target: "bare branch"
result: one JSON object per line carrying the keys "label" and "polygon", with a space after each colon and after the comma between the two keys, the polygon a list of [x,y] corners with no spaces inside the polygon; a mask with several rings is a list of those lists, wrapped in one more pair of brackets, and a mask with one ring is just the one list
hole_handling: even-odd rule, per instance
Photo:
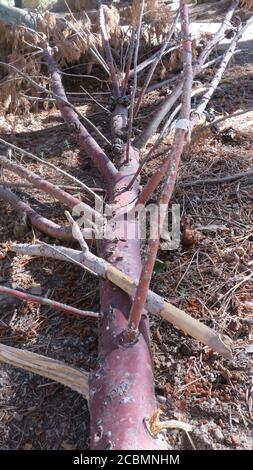
{"label": "bare branch", "polygon": [[63,226],[61,226],[44,217],[40,215],[26,203],[22,201],[12,192],[8,189],[0,185],[0,198],[11,205],[20,215],[26,214],[28,218],[33,226],[42,232],[54,238],[68,241],[73,240],[72,232],[70,228]]}
{"label": "bare branch", "polygon": [[105,22],[104,11],[103,5],[100,4],[99,11],[99,16],[101,33],[106,56],[110,72],[111,82],[112,82],[113,94],[115,98],[119,98],[121,94],[120,91],[120,87],[115,65],[114,60],[112,54],[109,38]]}
{"label": "bare branch", "polygon": [[194,138],[196,137],[207,129],[217,125],[218,124],[225,121],[226,120],[232,119],[235,117],[243,115],[253,111],[253,107],[251,107],[244,110],[238,111],[232,114],[231,114],[218,118],[210,123],[199,128],[194,132],[193,133],[192,137]]}
{"label": "bare branch", "polygon": [[140,43],[140,39],[142,19],[144,11],[145,1],[141,0],[140,7],[137,24],[136,38],[136,42],[134,54],[134,81],[132,90],[131,94],[131,98],[129,114],[128,129],[127,141],[126,150],[126,159],[128,162],[129,158],[129,153],[130,145],[132,134],[133,127],[134,109],[135,98],[137,87],[137,68],[139,48]]}
{"label": "bare branch", "polygon": [[[144,146],[151,137],[157,130],[160,124],[177,100],[181,95],[183,88],[183,81],[181,80],[168,98],[165,99],[158,108],[153,118],[148,125],[143,131],[140,136],[135,139],[134,144],[138,149]],[[209,42],[200,55],[198,59],[193,68],[193,76],[195,77],[201,70],[205,62],[209,56],[214,47],[224,36],[226,30],[231,26],[230,21],[239,3],[239,0],[234,0],[230,5],[227,13],[222,24],[217,32]]]}
{"label": "bare branch", "polygon": [[83,370],[75,368],[57,360],[28,351],[19,349],[2,344],[0,344],[0,362],[6,363],[15,367],[21,368],[29,372],[32,372],[60,383],[74,390],[83,395],[88,399],[89,394],[88,373]]}
{"label": "bare branch", "polygon": [[181,29],[183,36],[183,52],[184,74],[184,79],[182,103],[180,118],[176,125],[175,137],[174,138],[173,149],[170,156],[167,161],[166,178],[158,204],[159,212],[159,217],[156,238],[150,240],[147,256],[143,264],[141,275],[132,306],[129,317],[128,328],[122,333],[122,340],[126,342],[133,341],[138,337],[139,331],[139,326],[144,305],[145,305],[156,258],[159,247],[161,230],[164,222],[165,213],[161,213],[161,207],[167,207],[173,192],[180,160],[184,145],[184,138],[187,131],[189,131],[190,125],[191,94],[193,78],[192,67],[192,51],[190,35],[188,6],[186,0],[180,0]]}
{"label": "bare branch", "polygon": [[43,165],[49,167],[53,169],[60,174],[61,174],[67,177],[73,181],[96,198],[102,202],[102,200],[95,192],[82,182],[67,172],[63,170],[55,165],[36,156],[30,152],[27,151],[1,138],[0,139],[0,143],[1,143],[12,149],[33,160],[37,161]]}
{"label": "bare branch", "polygon": [[88,250],[88,246],[83,236],[79,226],[77,222],[75,222],[71,215],[68,211],[65,211],[65,214],[69,223],[72,225],[72,232],[74,237],[79,243],[84,253]]}
{"label": "bare branch", "polygon": [[[15,163],[0,155],[0,166],[8,170],[17,174],[27,180],[40,190],[51,195],[64,204],[71,208],[73,208],[82,202],[81,200],[73,196],[57,186],[45,180],[36,174],[32,172],[20,164]],[[93,209],[89,205],[82,203],[83,207],[91,217],[100,217],[100,214]]]}
{"label": "bare branch", "polygon": [[16,297],[26,302],[31,302],[46,305],[50,308],[66,312],[79,318],[87,318],[87,317],[99,319],[100,315],[97,313],[89,311],[84,311],[76,308],[44,297],[32,295],[26,292],[21,291],[14,289],[6,287],[0,285],[0,293]]}
{"label": "bare branch", "polygon": [[[136,72],[137,70],[137,74],[144,71],[148,66],[153,64],[157,59],[160,53],[160,49],[158,52],[156,52],[153,54],[147,59],[141,63],[137,65]],[[161,56],[163,57],[171,52],[180,48],[180,45],[175,45],[177,46],[173,46],[167,49],[166,47]],[[129,73],[129,78],[132,78],[134,74],[134,69],[131,69]],[[166,41],[167,47],[168,45]]]}
{"label": "bare branch", "polygon": [[138,113],[144,96],[146,92],[152,78],[155,70],[163,55],[175,31],[176,26],[179,16],[180,12],[178,11],[175,16],[175,18],[171,26],[167,39],[159,51],[154,61],[153,62],[144,82],[142,89],[138,97],[137,103],[134,112],[134,116],[136,117]]}
{"label": "bare branch", "polygon": [[[141,162],[139,167],[138,170],[129,184],[128,188],[130,188],[139,175],[140,175],[141,171],[147,162],[149,161],[156,150],[162,142],[167,136],[168,135],[175,117],[179,112],[181,108],[182,104],[179,104],[170,115],[163,127],[160,134],[149,151],[148,153],[145,157]],[[204,87],[202,87],[195,90],[191,92],[191,97],[197,96],[198,94],[202,94],[208,88]]]}
{"label": "bare branch", "polygon": [[[38,256],[66,261],[66,259],[74,263],[78,262],[82,264],[84,268],[94,272],[99,276],[110,281],[114,284],[119,287],[131,297],[133,297],[136,291],[138,283],[103,259],[94,255],[89,251],[84,252],[62,247],[54,247],[44,244],[43,245],[37,244],[17,244],[12,246],[12,251],[21,254],[32,256]],[[152,314],[158,315],[175,326],[199,341],[228,358],[231,358],[231,340],[228,338],[214,331],[205,325],[166,301],[160,296],[149,290],[146,301],[145,308]]]}
{"label": "bare branch", "polygon": [[241,37],[252,23],[253,21],[253,14],[242,28],[240,27],[237,33],[233,39],[232,39],[229,47],[225,53],[216,73],[215,74],[206,92],[202,98],[197,108],[193,111],[192,116],[192,127],[197,125],[203,114],[206,108],[208,103],[211,99],[216,90],[225,71],[227,66],[233,55],[235,51],[238,42]]}
{"label": "bare branch", "polygon": [[130,39],[130,43],[128,51],[128,55],[127,60],[125,73],[123,85],[122,94],[125,95],[127,89],[129,78],[130,70],[133,56],[134,50],[135,41],[136,33],[136,25],[133,24],[132,27],[131,35]]}
{"label": "bare branch", "polygon": [[80,144],[85,150],[96,166],[109,183],[117,174],[118,172],[114,165],[98,144],[81,123],[74,107],[68,102],[62,83],[60,71],[49,50],[46,50],[44,55],[48,63],[51,75],[53,93],[57,96],[59,108],[64,118],[76,132]]}
{"label": "bare branch", "polygon": [[[104,141],[106,144],[110,145],[110,142],[88,118],[80,113],[73,104],[70,103],[66,96],[65,92],[64,91],[64,95],[58,94],[55,92],[46,88],[39,84],[28,75],[23,72],[11,64],[3,62],[0,61],[0,65],[10,68],[15,71],[20,75],[26,80],[30,82],[38,89],[44,93],[54,96],[58,103],[64,103],[66,107],[67,106],[71,108],[81,121],[85,121]],[[43,56],[47,56],[45,51]]]}
{"label": "bare branch", "polygon": [[247,178],[248,177],[253,176],[253,170],[250,170],[245,172],[235,173],[235,174],[222,177],[214,178],[199,179],[187,182],[179,182],[179,186],[188,187],[200,185],[219,184],[224,184],[230,182],[236,181],[239,179]]}

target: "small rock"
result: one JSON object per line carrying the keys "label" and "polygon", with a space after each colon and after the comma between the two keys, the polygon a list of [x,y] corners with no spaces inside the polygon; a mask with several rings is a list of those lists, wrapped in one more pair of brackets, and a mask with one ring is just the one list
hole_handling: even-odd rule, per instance
{"label": "small rock", "polygon": [[251,345],[246,348],[246,353],[249,354],[253,354],[253,345]]}
{"label": "small rock", "polygon": [[220,443],[224,441],[224,436],[220,428],[219,429],[218,427],[214,429],[213,434],[215,438],[218,441],[216,442],[220,442]]}
{"label": "small rock", "polygon": [[19,422],[21,422],[23,419],[23,415],[17,412],[15,413],[14,414],[14,419]]}
{"label": "small rock", "polygon": [[161,395],[157,395],[156,397],[158,402],[162,404],[166,403],[167,400],[166,397],[165,397]]}
{"label": "small rock", "polygon": [[42,289],[40,284],[34,284],[32,288],[29,290],[30,294],[37,295],[41,295],[42,293]]}

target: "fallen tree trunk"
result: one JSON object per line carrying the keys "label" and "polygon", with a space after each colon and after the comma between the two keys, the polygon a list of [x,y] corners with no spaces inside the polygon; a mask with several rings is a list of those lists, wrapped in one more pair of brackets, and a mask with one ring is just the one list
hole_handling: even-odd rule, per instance
{"label": "fallen tree trunk", "polygon": [[[175,159],[160,167],[154,176],[154,181],[141,193],[139,177],[134,178],[140,166],[140,151],[133,146],[131,131],[133,122],[131,117],[129,130],[128,104],[125,100],[126,80],[114,61],[103,15],[101,19],[101,32],[113,90],[114,107],[111,126],[112,144],[109,148],[110,153],[116,143],[120,145],[113,161],[82,124],[88,120],[68,101],[62,82],[62,74],[53,56],[53,50],[42,38],[43,57],[48,63],[52,91],[39,85],[40,90],[55,97],[60,111],[81,145],[105,180],[107,208],[112,210],[107,219],[110,224],[110,233],[105,232],[102,240],[97,240],[97,250],[99,257],[89,252],[85,240],[81,241],[82,252],[58,246],[40,245],[17,245],[12,247],[16,253],[57,258],[76,262],[100,277],[101,317],[99,327],[99,354],[97,368],[89,374],[89,399],[91,418],[91,449],[128,449],[167,449],[167,443],[162,434],[156,438],[149,432],[145,423],[152,423],[158,414],[154,388],[153,365],[150,345],[148,312],[158,315],[227,358],[232,356],[229,340],[166,301],[148,289],[152,271],[145,281],[145,268],[142,272],[139,230],[139,214],[134,210],[134,218],[123,217],[120,224],[114,223],[114,215],[121,211],[127,216],[136,201],[147,202],[152,184],[155,190],[161,180],[163,169],[169,170],[162,195],[162,201],[168,202],[175,184],[180,156],[183,150],[186,131],[190,131],[189,118],[192,77],[190,62],[190,43],[188,17],[188,8],[186,0],[180,0],[181,20],[185,50],[183,80],[179,82],[171,96],[163,103],[160,116],[156,115],[155,122],[150,122],[151,134],[155,130],[184,90],[181,118],[176,126],[176,141]],[[3,166],[29,180],[35,187],[47,192],[74,210],[79,200],[43,180],[22,167],[1,159]],[[41,230],[47,228],[50,235],[56,238],[64,238],[66,229],[58,226],[47,227],[48,221],[42,218],[6,188],[0,185],[0,197],[10,202],[16,210],[26,212],[33,224]],[[39,373],[45,371],[35,357],[27,354],[27,366],[15,356],[16,351],[2,351],[0,346],[0,360]],[[128,328],[133,299],[138,293],[138,284],[145,283],[145,291],[139,306],[134,338],[122,335]],[[193,72],[198,73],[218,39],[223,36],[227,25],[225,21],[218,33],[201,54]],[[68,239],[76,239],[74,231],[76,222],[69,216],[69,220],[74,226],[67,228]],[[83,385],[74,389],[84,390],[87,397],[87,375],[80,372]],[[239,1],[233,1],[225,20],[230,20]],[[150,135],[150,129],[139,137],[140,148]],[[135,53],[135,66],[137,66],[140,25],[139,23]],[[140,2],[134,2],[136,18],[141,18]],[[159,227],[153,255],[153,262],[159,245],[160,231]],[[10,64],[12,69],[26,80],[33,80]],[[131,110],[134,111],[134,99],[137,80],[135,75],[135,86],[132,95]],[[92,125],[105,143],[110,143],[92,123]],[[52,368],[49,363],[49,377],[53,378]],[[129,74],[131,62],[124,70]],[[59,371],[59,382],[65,380]],[[30,369],[29,361],[36,366]],[[160,431],[166,428],[161,424]]]}

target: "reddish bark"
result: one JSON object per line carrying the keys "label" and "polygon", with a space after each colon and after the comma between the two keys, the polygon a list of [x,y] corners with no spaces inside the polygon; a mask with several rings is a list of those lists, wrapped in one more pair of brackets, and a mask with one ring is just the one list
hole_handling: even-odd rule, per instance
{"label": "reddish bark", "polygon": [[[145,261],[143,265],[139,283],[136,292],[130,314],[128,327],[125,336],[126,340],[135,338],[138,332],[142,309],[145,304],[152,275],[157,254],[159,247],[160,235],[164,220],[165,214],[161,214],[161,207],[167,207],[173,192],[177,176],[180,160],[184,145],[184,139],[186,131],[180,128],[176,128],[174,140],[174,147],[170,155],[167,160],[167,170],[165,183],[158,204],[159,212],[157,232],[156,238],[150,240],[148,253]],[[180,10],[183,39],[184,80],[182,106],[180,118],[190,124],[189,120],[190,118],[191,96],[193,76],[192,71],[192,52],[189,25],[188,7],[185,0],[180,0]]]}
{"label": "reddish bark", "polygon": [[[91,375],[90,380],[91,445],[92,449],[160,449],[165,446],[160,439],[154,439],[147,431],[143,421],[157,410],[154,390],[153,367],[149,341],[149,326],[147,312],[143,310],[140,328],[140,336],[137,343],[126,348],[122,347],[119,340],[121,332],[126,328],[131,305],[131,300],[127,294],[108,281],[101,282],[100,296],[102,319],[100,325],[98,366]],[[125,190],[139,165],[139,153],[130,146],[129,159],[127,164],[125,151],[119,159],[119,170],[107,172],[107,169],[115,168],[108,158],[102,158],[102,164],[98,165],[97,154],[97,145],[92,144],[89,148],[89,155],[106,178],[108,203],[117,204],[126,208],[137,197],[139,190],[139,184],[137,179],[129,191]],[[140,243],[138,236],[131,240],[126,231],[122,239],[122,226],[113,227],[113,237],[98,244],[98,248],[101,256],[126,273],[138,280],[141,270]],[[127,122],[127,107],[117,103],[114,113],[112,125],[112,137],[120,136]],[[58,96],[65,96],[58,70],[53,61],[51,68],[53,89]],[[59,107],[63,116],[72,125],[78,120],[74,112],[59,100]],[[138,218],[133,221],[133,228],[138,229]],[[123,221],[124,229],[127,230],[127,223]]]}
{"label": "reddish bark", "polygon": [[39,296],[32,295],[26,292],[21,291],[2,286],[0,286],[0,293],[6,294],[20,299],[26,302],[31,302],[49,306],[51,308],[58,310],[63,311],[79,318],[94,318],[99,319],[99,314],[89,311],[84,311],[56,301],[46,298]]}
{"label": "reddish bark", "polygon": [[[37,188],[51,195],[64,204],[69,207],[73,208],[81,202],[80,199],[77,198],[68,193],[57,186],[45,180],[38,175],[29,170],[21,165],[9,160],[1,155],[0,158],[0,165],[9,170],[17,174],[30,182]],[[82,203],[85,209],[91,218],[99,215],[89,205]]]}
{"label": "reddish bark", "polygon": [[51,75],[52,89],[55,94],[60,98],[57,102],[62,115],[66,122],[70,124],[71,128],[75,131],[80,144],[84,149],[95,165],[103,175],[107,182],[110,182],[117,174],[117,170],[114,165],[80,121],[76,113],[71,107],[66,104],[67,98],[62,84],[60,70],[51,55],[46,51],[44,55],[48,63]]}
{"label": "reddish bark", "polygon": [[59,225],[44,217],[40,215],[26,203],[22,201],[13,193],[8,189],[0,185],[0,198],[7,202],[21,215],[26,214],[32,225],[39,230],[44,233],[54,238],[68,241],[73,240],[73,237],[71,228]]}
{"label": "reddish bark", "polygon": [[[134,144],[137,148],[142,148],[157,130],[162,121],[166,116],[181,95],[183,88],[183,79],[177,85],[169,97],[163,100],[161,104],[158,108],[153,118],[144,129],[142,133],[135,139]],[[222,24],[217,32],[209,42],[200,55],[197,61],[194,65],[193,69],[194,77],[200,72],[205,62],[209,56],[214,47],[220,40],[224,35],[226,30],[227,30],[231,27],[229,23],[239,3],[239,0],[233,0],[230,5],[227,13]]]}
{"label": "reddish bark", "polygon": [[[91,376],[90,381],[91,444],[93,449],[162,449],[161,440],[154,439],[147,431],[144,425],[143,420],[153,414],[156,409],[156,402],[154,392],[153,371],[149,340],[149,328],[147,312],[143,310],[140,328],[140,335],[137,343],[125,348],[119,344],[119,338],[122,331],[126,328],[131,304],[130,297],[109,282],[105,281],[101,283],[100,295],[103,318],[100,325],[100,336],[98,366]],[[117,267],[137,280],[141,272],[140,242],[137,238],[133,240],[127,239],[127,232],[124,239],[121,233],[119,234],[115,228],[113,241],[109,240],[104,240],[100,248],[100,255]],[[119,173],[116,185],[110,188],[110,202],[116,202],[123,206],[128,205],[138,193],[139,184],[136,181],[131,191],[124,191],[125,186],[129,183],[133,173],[138,168],[139,154],[130,147],[129,163],[125,166],[125,157],[122,157],[122,169]],[[137,229],[138,220],[136,219],[134,224]]]}

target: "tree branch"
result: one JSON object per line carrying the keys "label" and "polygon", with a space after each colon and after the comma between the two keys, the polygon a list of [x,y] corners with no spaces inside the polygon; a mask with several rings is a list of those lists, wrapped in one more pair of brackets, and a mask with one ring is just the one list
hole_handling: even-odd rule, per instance
{"label": "tree branch", "polygon": [[[133,279],[119,270],[103,259],[96,256],[89,251],[84,252],[57,246],[57,249],[49,245],[29,244],[17,244],[12,246],[11,250],[17,253],[32,256],[37,256],[62,260],[82,263],[83,268],[93,272],[102,278],[108,280],[120,288],[132,298],[137,290],[138,280]],[[150,313],[161,317],[183,331],[220,354],[227,358],[232,358],[231,345],[231,339],[214,331],[205,325],[171,304],[167,302],[160,296],[149,290],[148,293],[145,306]]]}
{"label": "tree branch", "polygon": [[200,185],[217,184],[224,184],[230,182],[236,181],[239,179],[246,178],[252,176],[253,176],[253,170],[249,170],[249,171],[237,173],[235,174],[222,177],[214,178],[199,179],[191,181],[185,183],[180,181],[178,186],[188,187]]}
{"label": "tree branch", "polygon": [[[152,136],[157,130],[160,124],[180,96],[182,92],[183,88],[183,81],[181,80],[168,98],[165,99],[158,108],[153,118],[148,125],[139,136],[135,139],[134,144],[135,147],[139,148],[143,147]],[[230,21],[239,3],[239,0],[234,0],[231,4],[222,24],[217,32],[209,42],[200,55],[197,62],[193,68],[193,76],[195,77],[201,70],[206,60],[209,56],[212,50],[217,43],[222,39],[224,35],[226,30],[230,27],[231,29]]]}
{"label": "tree branch", "polygon": [[0,344],[0,362],[8,364],[42,376],[58,382],[74,390],[83,395],[88,399],[89,394],[88,373],[84,371],[68,365],[60,361],[28,351],[19,349],[2,344]]}
{"label": "tree branch", "polygon": [[81,181],[76,178],[67,172],[63,170],[55,165],[38,157],[30,152],[27,151],[1,138],[0,137],[0,142],[10,148],[27,157],[30,159],[37,161],[43,165],[53,169],[58,173],[63,175],[67,177],[73,181],[86,191],[96,198],[102,203],[102,199],[90,188]]}
{"label": "tree branch", "polygon": [[114,60],[112,54],[112,52],[108,34],[105,22],[104,11],[103,5],[100,4],[99,10],[99,14],[100,28],[104,47],[108,66],[109,66],[111,81],[112,82],[113,94],[116,99],[120,97],[121,95],[119,82],[116,71]]}
{"label": "tree branch", "polygon": [[225,71],[228,64],[232,57],[235,52],[236,47],[238,42],[241,37],[252,23],[253,21],[253,14],[248,20],[242,28],[241,26],[233,39],[232,39],[229,47],[225,53],[216,73],[215,74],[206,92],[202,98],[197,108],[192,113],[192,117],[191,121],[192,123],[192,127],[196,126],[200,120],[206,108],[208,103],[211,99],[216,90]]}
{"label": "tree branch", "polygon": [[[175,31],[176,26],[178,18],[179,18],[179,11],[175,14],[175,18],[171,26],[167,39],[164,43],[160,50],[158,52],[146,77],[142,88],[138,96],[138,98],[136,106],[134,112],[134,117],[136,117],[138,113],[144,96],[146,92],[152,78],[155,70],[171,40],[172,37]],[[137,65],[136,67],[136,73],[137,71]]]}
{"label": "tree branch", "polygon": [[52,89],[57,99],[60,111],[66,122],[69,123],[76,132],[80,144],[85,150],[96,166],[108,182],[115,178],[118,172],[117,169],[98,144],[89,133],[79,120],[76,111],[68,101],[62,84],[60,71],[49,50],[44,52],[45,59],[47,60],[50,72],[51,73]]}
{"label": "tree branch", "polygon": [[183,49],[184,79],[182,105],[180,118],[176,125],[175,137],[174,138],[173,149],[170,156],[167,161],[166,178],[158,204],[159,212],[156,239],[150,239],[148,251],[146,258],[143,264],[141,275],[132,306],[129,317],[128,328],[122,333],[122,341],[129,342],[133,341],[138,337],[139,331],[139,326],[143,308],[146,302],[150,283],[159,246],[161,230],[165,219],[165,212],[162,213],[162,207],[167,207],[174,189],[176,179],[181,156],[184,145],[184,138],[186,133],[190,126],[190,121],[191,97],[193,77],[192,68],[192,51],[189,24],[189,19],[188,6],[186,0],[180,0],[181,29],[183,37]]}
{"label": "tree branch", "polygon": [[8,189],[0,185],[0,198],[11,205],[17,213],[22,214],[20,215],[26,214],[32,225],[40,231],[54,238],[62,240],[71,241],[73,240],[73,237],[71,229],[67,227],[59,225],[44,217],[40,215],[26,203],[22,201],[12,192]]}
{"label": "tree branch", "polygon": [[128,130],[126,150],[126,159],[128,162],[129,158],[129,153],[133,128],[134,110],[135,97],[137,88],[137,66],[139,49],[142,19],[144,11],[145,1],[141,0],[138,18],[136,36],[136,42],[134,54],[134,81],[132,90],[131,94],[131,98],[129,114],[128,126]]}
{"label": "tree branch", "polygon": [[14,289],[6,287],[0,285],[0,293],[16,297],[26,302],[36,303],[49,306],[50,308],[66,312],[79,318],[87,318],[87,317],[99,319],[100,317],[99,313],[88,311],[84,311],[76,308],[44,297],[32,295],[26,292],[21,291]]}
{"label": "tree branch", "polygon": [[82,202],[82,206],[86,213],[90,218],[91,220],[97,218],[97,220],[102,216],[88,205],[84,203],[79,199],[73,196],[65,191],[61,189],[57,186],[45,180],[36,174],[32,172],[20,164],[15,163],[0,155],[0,166],[12,172],[29,181],[34,186],[40,190],[51,195],[64,204],[72,209],[78,205]]}

